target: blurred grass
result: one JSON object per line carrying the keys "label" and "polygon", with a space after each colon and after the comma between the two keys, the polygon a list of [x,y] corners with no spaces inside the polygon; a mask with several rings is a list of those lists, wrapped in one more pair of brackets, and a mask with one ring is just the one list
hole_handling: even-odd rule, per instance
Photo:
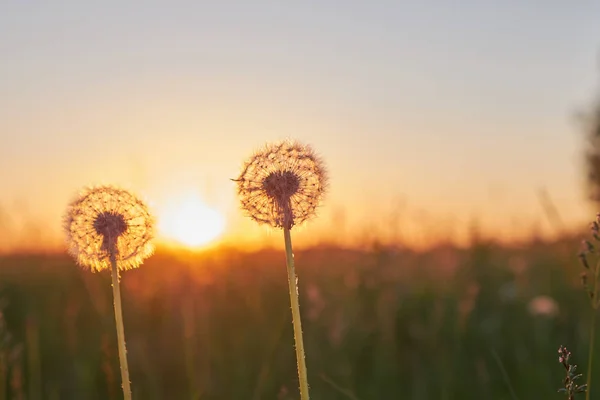
{"label": "blurred grass", "polygon": [[[564,372],[557,359],[558,346],[566,344],[583,373],[586,364],[590,308],[584,293],[579,287],[578,240],[566,238],[552,243],[537,242],[510,248],[479,241],[467,250],[443,246],[421,253],[375,246],[369,251],[320,248],[296,252],[311,394],[317,400],[416,399],[514,399],[511,388],[519,399],[556,399]],[[125,325],[134,399],[207,399],[295,399],[299,397],[284,256],[282,251],[241,252],[229,249],[194,255],[159,252],[139,269],[125,273],[122,280]],[[5,328],[0,334],[0,380],[6,388],[3,399],[121,399],[116,342],[109,275],[82,271],[65,255],[15,255],[0,257],[0,296],[4,301]],[[531,314],[529,301],[543,294],[558,302],[559,313],[548,316]],[[593,397],[600,398],[600,388]]]}

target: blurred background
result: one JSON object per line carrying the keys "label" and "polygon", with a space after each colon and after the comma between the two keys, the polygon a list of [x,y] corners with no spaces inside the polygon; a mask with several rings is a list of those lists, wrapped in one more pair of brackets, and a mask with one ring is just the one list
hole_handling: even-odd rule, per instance
{"label": "blurred background", "polygon": [[591,308],[581,284],[577,254],[600,204],[600,2],[555,2],[425,1],[217,2],[53,2],[4,0],[0,5],[0,340],[0,399],[122,399],[109,275],[81,270],[65,252],[61,220],[67,204],[83,186],[110,182],[134,190],[149,203],[157,219],[157,253],[139,269],[123,274],[124,319],[135,399],[295,399],[299,397],[281,232],[258,226],[240,211],[233,184],[245,159],[266,142],[290,137],[312,144],[328,165],[331,188],[315,220],[293,229],[309,374],[314,399],[495,399],[558,398],[564,372],[556,357],[559,345],[566,345],[585,374],[587,363]]}

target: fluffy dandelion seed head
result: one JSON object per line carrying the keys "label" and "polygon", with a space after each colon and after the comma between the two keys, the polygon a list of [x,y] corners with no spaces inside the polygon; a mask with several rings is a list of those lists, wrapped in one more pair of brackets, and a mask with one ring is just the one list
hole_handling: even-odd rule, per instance
{"label": "fluffy dandelion seed head", "polygon": [[324,164],[311,147],[295,141],[283,141],[269,144],[249,158],[243,167],[242,172],[236,182],[242,207],[250,217],[259,223],[266,224],[276,227],[291,229],[295,225],[300,224],[314,216],[327,187],[327,174]]}
{"label": "fluffy dandelion seed head", "polygon": [[153,248],[151,241],[153,237],[153,226],[154,222],[146,205],[129,191],[111,186],[100,186],[84,190],[68,207],[64,220],[64,225],[70,252],[81,266],[88,267],[93,271],[98,271],[111,268],[110,261],[111,253],[115,258],[118,268],[124,270],[138,267],[145,258],[152,254]]}

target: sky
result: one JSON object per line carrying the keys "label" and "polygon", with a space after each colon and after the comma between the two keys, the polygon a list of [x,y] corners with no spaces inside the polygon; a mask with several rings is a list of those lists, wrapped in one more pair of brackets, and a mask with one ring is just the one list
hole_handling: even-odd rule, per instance
{"label": "sky", "polygon": [[238,208],[233,181],[244,159],[265,142],[291,137],[311,144],[328,163],[331,188],[316,220],[298,230],[299,241],[354,240],[377,231],[402,240],[422,243],[438,238],[461,238],[475,219],[481,230],[498,237],[522,236],[535,227],[550,233],[537,194],[541,187],[547,191],[567,225],[577,225],[595,215],[585,201],[581,155],[583,140],[577,114],[588,106],[600,90],[600,6],[597,0],[565,1],[352,1],[149,1],[55,2],[3,0],[0,4],[0,233],[4,247],[27,243],[61,243],[61,213],[81,186],[111,182],[137,191],[159,212],[193,193],[226,218],[226,229],[221,239],[241,243],[271,240],[275,232],[254,225]]}

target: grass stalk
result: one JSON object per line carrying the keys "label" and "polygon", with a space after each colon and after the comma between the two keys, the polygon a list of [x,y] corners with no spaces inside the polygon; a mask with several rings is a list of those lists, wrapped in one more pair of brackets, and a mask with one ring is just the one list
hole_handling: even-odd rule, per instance
{"label": "grass stalk", "polygon": [[[590,331],[590,336],[589,349],[588,360],[587,379],[586,400],[590,400],[591,396],[590,394],[592,370],[593,360],[594,347],[595,337],[595,330],[597,309],[594,307],[592,310],[593,313]],[[593,292],[596,293],[596,290]]]}
{"label": "grass stalk", "polygon": [[39,343],[39,325],[36,317],[29,315],[26,321],[26,328],[25,332],[26,336],[27,350],[28,386],[28,400],[38,400],[42,399],[41,388],[42,388],[41,369]]}
{"label": "grass stalk", "polygon": [[519,400],[515,390],[514,389],[511,383],[510,378],[499,355],[498,354],[495,350],[496,349],[491,349],[491,353],[501,372],[503,380],[504,380],[509,390],[512,399],[515,400]]}
{"label": "grass stalk", "polygon": [[589,346],[588,360],[587,377],[586,400],[590,400],[591,396],[591,382],[593,361],[595,338],[595,329],[599,302],[597,298],[598,296],[598,284],[600,268],[600,261],[596,265],[594,273],[594,285],[591,302],[592,306],[592,315],[590,331]]}
{"label": "grass stalk", "polygon": [[195,316],[194,297],[190,290],[185,296],[183,300],[182,311],[183,327],[184,333],[183,337],[184,345],[184,350],[185,366],[189,387],[189,395],[191,400],[195,400],[199,399],[201,395],[196,382],[196,375],[195,355],[194,338]]}
{"label": "grass stalk", "polygon": [[117,267],[116,255],[114,250],[110,252],[110,258],[112,274],[112,283],[114,303],[115,318],[117,331],[118,346],[118,350],[122,382],[122,387],[124,396],[124,400],[130,400],[132,399],[126,350],[121,297],[120,290],[119,275]]}
{"label": "grass stalk", "polygon": [[0,400],[7,400],[7,383],[8,369],[6,353],[2,352],[0,355]]}
{"label": "grass stalk", "polygon": [[284,233],[289,290],[291,305],[297,363],[300,388],[300,394],[301,400],[309,400],[309,390],[303,338],[299,305],[299,299],[297,283],[297,279],[295,271],[294,258],[292,246],[290,229],[284,228]]}

